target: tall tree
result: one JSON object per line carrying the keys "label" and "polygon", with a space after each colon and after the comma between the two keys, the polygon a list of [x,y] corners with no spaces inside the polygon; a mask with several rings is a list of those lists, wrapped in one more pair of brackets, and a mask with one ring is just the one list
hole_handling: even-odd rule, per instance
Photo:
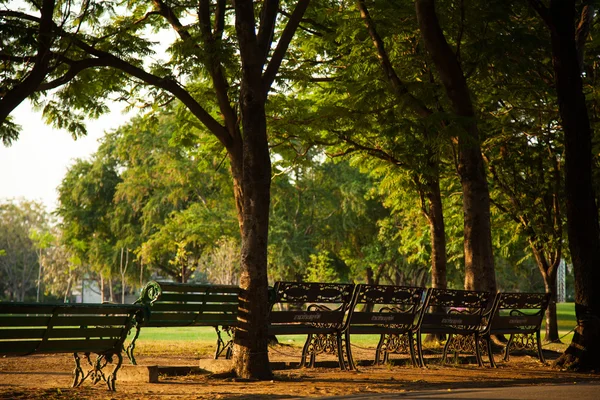
{"label": "tall tree", "polygon": [[[490,217],[490,196],[480,144],[480,135],[477,123],[477,118],[466,78],[460,62],[460,51],[452,49],[440,24],[436,10],[436,0],[415,0],[416,12],[423,40],[435,66],[452,107],[459,130],[457,137],[457,167],[462,186],[464,221],[465,283],[465,289],[496,291],[496,287]],[[460,46],[460,34],[456,46]],[[459,7],[464,8],[464,2]]]}
{"label": "tall tree", "polygon": [[[268,361],[267,340],[268,285],[267,280],[267,242],[271,170],[265,118],[265,104],[289,45],[310,0],[293,2],[237,0],[230,6],[226,0],[200,0],[184,4],[169,0],[121,2],[67,1],[51,13],[55,0],[45,0],[42,5],[35,1],[27,1],[32,13],[23,12],[16,6],[0,11],[2,29],[9,32],[1,58],[9,65],[7,74],[11,77],[0,101],[0,123],[4,124],[6,117],[25,96],[14,99],[7,94],[18,92],[37,97],[44,91],[56,89],[52,95],[60,101],[46,103],[45,116],[60,126],[70,125],[77,133],[79,128],[72,121],[73,111],[82,110],[94,116],[106,110],[102,102],[109,93],[117,93],[121,98],[132,99],[131,91],[142,87],[141,100],[151,94],[158,105],[176,98],[186,106],[195,119],[217,137],[227,152],[231,169],[239,224],[242,239],[240,329],[236,330],[234,356],[237,375],[246,378],[269,379],[272,375]],[[178,39],[170,46],[171,60],[151,64],[149,55],[153,54],[151,39],[143,37],[148,30],[172,29]],[[27,91],[19,89],[26,81]],[[30,85],[27,76],[35,76]]]}
{"label": "tall tree", "polygon": [[[597,294],[597,288],[600,283],[600,228],[598,220],[598,211],[592,179],[592,134],[581,76],[582,67],[579,54],[583,51],[587,30],[593,16],[593,2],[585,1],[579,19],[576,10],[576,6],[579,2],[575,0],[550,0],[547,4],[540,0],[528,1],[548,27],[552,49],[552,58],[559,109],[565,141],[565,174],[567,225],[570,252],[575,274],[575,306],[577,325],[571,344],[557,361],[560,366],[582,370],[597,370],[600,365],[600,298]],[[576,30],[576,22],[578,18],[580,23]]]}

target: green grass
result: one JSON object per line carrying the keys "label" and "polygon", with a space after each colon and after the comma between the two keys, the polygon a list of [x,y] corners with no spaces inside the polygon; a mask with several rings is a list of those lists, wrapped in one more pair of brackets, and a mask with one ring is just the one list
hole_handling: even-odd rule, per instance
{"label": "green grass", "polygon": [[[142,328],[139,339],[141,343],[146,340],[151,341],[194,341],[213,346],[215,345],[217,336],[213,327],[188,327],[176,328],[170,327],[168,328]],[[570,343],[572,336],[572,329],[576,326],[576,321],[574,309],[574,303],[561,303],[557,305],[557,313],[560,336],[567,335],[561,339],[563,343]],[[352,344],[361,347],[375,347],[379,339],[379,335],[356,335],[352,337]],[[304,335],[283,335],[278,337],[278,343],[300,347],[303,346],[306,336]],[[545,320],[542,329],[542,339],[545,328]],[[226,340],[227,334],[222,332],[223,339]]]}

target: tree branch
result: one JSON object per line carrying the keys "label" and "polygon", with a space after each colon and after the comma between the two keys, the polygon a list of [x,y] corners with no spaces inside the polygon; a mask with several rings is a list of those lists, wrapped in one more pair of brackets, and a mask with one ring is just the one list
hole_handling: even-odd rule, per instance
{"label": "tree branch", "polygon": [[[54,25],[52,19],[55,7],[55,0],[43,0],[41,10],[41,17],[35,22],[39,21],[37,53],[35,57],[35,63],[31,71],[22,82],[6,92],[0,101],[0,125],[3,124],[12,111],[19,105],[29,96],[35,92],[37,88],[43,81],[48,71],[52,53],[50,51],[54,37],[52,32]],[[15,12],[21,18],[26,18],[30,16],[23,13]]]}
{"label": "tree branch", "polygon": [[364,0],[358,0],[358,6],[361,16],[370,35],[376,50],[378,58],[388,81],[389,81],[396,95],[401,101],[405,101],[416,114],[422,117],[430,116],[433,112],[426,107],[422,102],[411,94],[396,73],[392,65],[384,45],[383,41],[379,35],[371,18]]}
{"label": "tree branch", "polygon": [[266,64],[271,42],[273,41],[273,36],[276,19],[279,6],[279,0],[264,0],[261,12],[259,28],[257,39],[259,51],[262,58],[262,65]]}
{"label": "tree branch", "polygon": [[[223,115],[228,132],[233,137],[237,136],[237,117],[235,112],[231,105],[228,93],[229,89],[229,85],[224,73],[222,65],[216,55],[218,54],[217,42],[211,30],[210,13],[210,0],[199,0],[199,6],[198,13],[200,28],[205,46],[206,46],[208,62],[205,64],[211,76],[215,90],[220,111]],[[222,13],[215,16],[217,26],[225,22],[217,22],[217,20],[224,17],[224,11],[225,7],[221,7]]]}
{"label": "tree branch", "polygon": [[295,8],[284,29],[262,78],[265,97],[268,94],[278,71],[281,65],[283,58],[296,31],[309,4],[310,0],[299,0]]}

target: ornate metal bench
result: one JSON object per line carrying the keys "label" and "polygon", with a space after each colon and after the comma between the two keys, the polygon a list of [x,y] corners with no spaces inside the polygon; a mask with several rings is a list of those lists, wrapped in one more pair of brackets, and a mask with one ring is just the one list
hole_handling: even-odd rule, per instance
{"label": "ornate metal bench", "polygon": [[[109,390],[114,391],[118,371],[122,364],[122,354],[123,344],[131,328],[146,317],[148,312],[145,306],[137,305],[111,304],[55,304],[33,303],[11,303],[1,302],[0,307],[0,354],[8,356],[24,356],[36,354],[74,353],[75,365],[73,387],[78,387],[89,378],[95,384],[101,380],[107,383]],[[82,353],[88,365],[86,372],[81,364],[80,355]],[[113,362],[115,368],[109,373],[105,373],[104,367]],[[93,361],[90,353],[97,355]]]}
{"label": "ornate metal bench", "polygon": [[[308,366],[314,367],[316,356],[322,353],[334,354],[338,356],[340,369],[345,370],[353,367],[345,359],[348,349],[348,344],[344,335],[344,330],[347,316],[352,298],[354,288],[354,284],[332,283],[276,282],[272,294],[268,331],[269,335],[307,335],[307,340],[303,348],[300,367]],[[307,358],[311,359],[307,364]],[[278,308],[286,308],[282,310]]]}
{"label": "ornate metal bench", "polygon": [[[215,328],[217,335],[217,344],[215,354],[215,359],[224,354],[226,358],[230,358],[232,353],[232,342],[230,330],[237,325],[237,320],[240,290],[238,286],[228,285],[190,284],[150,281],[143,287],[140,298],[135,302],[149,306],[151,311],[150,318],[145,320],[136,326],[136,333],[132,341],[127,348],[127,354],[133,364],[136,364],[134,353],[136,342],[141,329],[147,327],[176,327],[199,326],[211,326]],[[224,341],[219,328],[223,329],[229,336],[228,342]]]}
{"label": "ornate metal bench", "polygon": [[463,353],[475,354],[479,366],[483,366],[480,350],[478,345],[480,334],[486,326],[486,318],[492,310],[494,295],[488,292],[458,290],[430,288],[427,292],[424,308],[417,332],[417,347],[421,366],[425,366],[423,354],[422,335],[427,334],[441,334],[448,335],[443,351],[442,364],[446,361],[448,353],[452,352],[456,354]]}
{"label": "ornate metal bench", "polygon": [[387,362],[390,353],[410,354],[413,365],[418,366],[415,350],[414,332],[417,326],[424,299],[425,289],[418,287],[412,287],[358,284],[356,288],[353,303],[353,308],[348,327],[345,332],[348,349],[348,359],[351,369],[355,368],[350,345],[350,337],[359,334],[381,334],[375,356],[375,364],[381,364]]}
{"label": "ornate metal bench", "polygon": [[541,363],[545,362],[541,347],[540,334],[540,329],[550,297],[550,293],[498,293],[495,298],[492,316],[489,324],[481,336],[481,340],[486,344],[489,359],[492,367],[496,367],[492,349],[491,335],[511,335],[505,347],[503,360],[508,361],[511,350],[526,350],[537,351],[537,355]]}

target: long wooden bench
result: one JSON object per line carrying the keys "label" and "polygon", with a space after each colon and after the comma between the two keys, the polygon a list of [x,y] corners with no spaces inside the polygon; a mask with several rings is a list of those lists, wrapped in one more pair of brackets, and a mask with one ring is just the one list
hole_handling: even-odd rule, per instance
{"label": "long wooden bench", "polygon": [[334,283],[299,282],[280,282],[275,283],[272,293],[268,331],[269,335],[307,335],[307,339],[303,348],[300,366],[314,366],[317,355],[323,353],[334,354],[338,356],[339,364],[342,371],[352,367],[345,357],[348,351],[349,347],[345,340],[344,332],[351,303],[354,288],[354,284]]}
{"label": "long wooden bench", "polygon": [[[56,304],[34,303],[14,303],[0,302],[0,354],[7,356],[24,356],[39,354],[73,353],[76,366],[74,372],[73,387],[78,387],[89,378],[94,384],[101,380],[106,382],[109,390],[114,391],[118,371],[121,367],[123,358],[121,352],[127,335],[136,322],[141,322],[147,315],[147,309],[140,305],[108,304]],[[80,360],[80,354],[86,359],[89,368],[85,372]],[[112,362],[115,366],[110,373],[104,373],[104,367]],[[90,359],[90,354],[96,354],[95,360]]]}
{"label": "long wooden bench", "polygon": [[483,366],[479,345],[479,338],[487,323],[486,319],[489,315],[493,306],[494,296],[491,292],[430,288],[427,293],[421,318],[416,332],[418,353],[421,366],[425,366],[423,354],[422,336],[426,334],[448,335],[443,351],[442,364],[446,361],[448,353],[451,352],[457,355],[463,353],[475,354],[478,365]]}
{"label": "long wooden bench", "polygon": [[[217,335],[217,342],[215,354],[215,359],[224,354],[226,358],[230,358],[232,353],[231,329],[237,325],[237,320],[240,290],[238,286],[228,285],[191,284],[150,281],[145,285],[136,303],[148,306],[151,312],[149,318],[136,325],[136,334],[127,348],[127,354],[133,364],[136,364],[134,353],[136,343],[142,328],[153,327],[170,327],[209,326],[215,328]],[[221,330],[225,331],[229,336],[227,343],[222,337]]]}
{"label": "long wooden bench", "polygon": [[491,319],[482,334],[481,339],[486,346],[491,366],[496,367],[493,353],[491,335],[510,335],[505,347],[503,360],[508,362],[511,350],[536,351],[540,362],[545,362],[541,347],[540,330],[549,301],[550,293],[498,293],[495,298]]}
{"label": "long wooden bench", "polygon": [[387,362],[390,353],[410,354],[411,360],[414,366],[418,366],[415,349],[414,333],[416,329],[423,306],[425,288],[384,285],[376,285],[360,284],[356,286],[348,328],[345,330],[346,342],[348,346],[348,360],[351,368],[355,370],[355,364],[352,355],[350,341],[352,336],[363,334],[379,334],[380,338],[375,355],[375,364],[381,364]]}

